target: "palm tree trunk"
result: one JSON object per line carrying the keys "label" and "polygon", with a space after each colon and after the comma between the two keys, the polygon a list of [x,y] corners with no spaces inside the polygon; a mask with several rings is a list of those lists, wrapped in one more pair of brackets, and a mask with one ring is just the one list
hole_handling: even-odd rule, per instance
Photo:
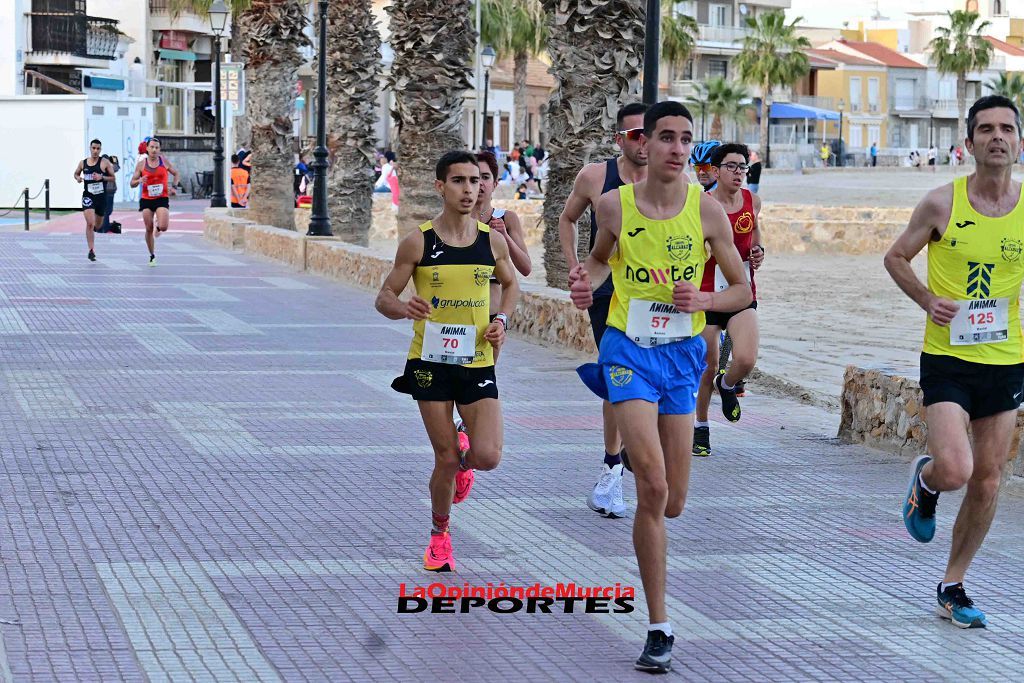
{"label": "palm tree trunk", "polygon": [[[617,108],[631,101],[639,100],[639,75],[642,64],[646,6],[645,0],[590,0],[585,3],[568,3],[557,0],[543,0],[550,32],[548,47],[552,62],[551,72],[558,84],[549,101],[547,122],[550,158],[543,212],[545,227],[543,241],[547,285],[564,289],[568,279],[568,269],[560,248],[558,220],[578,171],[587,163],[616,154],[609,132],[613,130]],[[587,239],[580,239],[582,250],[588,247]]]}
{"label": "palm tree trunk", "polygon": [[302,32],[307,22],[303,0],[253,0],[250,8],[241,14],[242,34],[246,36],[245,47],[247,94],[247,117],[251,129],[252,169],[248,215],[258,223],[294,230],[294,200],[291,181],[294,165],[292,112],[295,108],[297,72],[304,60],[298,48],[309,42]]}
{"label": "palm tree trunk", "polygon": [[472,0],[396,0],[386,11],[390,14],[391,44],[396,52],[388,83],[395,94],[398,141],[397,151],[401,199],[398,216],[400,236],[435,216],[441,208],[434,184],[436,162],[444,152],[467,147],[462,135],[464,94],[472,85],[468,77],[474,46],[475,35],[470,22]]}
{"label": "palm tree trunk", "polygon": [[[527,70],[529,55],[525,52],[517,52],[514,57],[514,98],[515,120],[515,139],[531,138],[531,133],[528,129],[527,77]],[[496,140],[495,144],[500,144]]]}
{"label": "palm tree trunk", "polygon": [[966,100],[966,86],[967,86],[965,74],[957,74],[957,83],[956,87],[958,112],[957,135],[957,144],[962,144],[966,137],[966,113],[967,109]]}
{"label": "palm tree trunk", "polygon": [[346,241],[366,246],[372,221],[373,168],[376,139],[374,128],[381,72],[380,36],[374,19],[371,0],[347,0],[330,4],[327,19],[328,50],[327,55],[327,143],[331,158],[327,179],[328,202],[334,235]]}
{"label": "palm tree trunk", "polygon": [[765,168],[771,167],[770,160],[767,155],[769,136],[769,125],[771,98],[771,87],[770,83],[766,82],[762,84],[762,107],[760,124],[759,129],[759,148],[761,156],[765,159]]}
{"label": "palm tree trunk", "polygon": [[[232,18],[230,41],[229,45],[232,61],[237,62],[241,61],[244,52],[245,38],[242,32],[242,23],[237,13]],[[248,149],[251,144],[251,134],[247,116],[235,116],[232,120],[235,149],[243,147]],[[228,157],[234,150],[228,150]]]}
{"label": "palm tree trunk", "polygon": [[710,138],[721,140],[723,136],[723,125],[721,116],[716,112],[713,116],[711,125],[710,134]]}

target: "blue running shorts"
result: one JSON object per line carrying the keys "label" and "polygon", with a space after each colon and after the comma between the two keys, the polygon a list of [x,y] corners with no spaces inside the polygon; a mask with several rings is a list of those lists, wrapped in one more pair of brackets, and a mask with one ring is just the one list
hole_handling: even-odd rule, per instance
{"label": "blue running shorts", "polygon": [[607,327],[600,345],[598,362],[580,366],[576,371],[582,380],[596,395],[614,404],[637,399],[659,404],[659,414],[682,415],[694,412],[700,379],[706,365],[706,344],[700,334],[686,340],[648,348],[640,347],[617,328]]}

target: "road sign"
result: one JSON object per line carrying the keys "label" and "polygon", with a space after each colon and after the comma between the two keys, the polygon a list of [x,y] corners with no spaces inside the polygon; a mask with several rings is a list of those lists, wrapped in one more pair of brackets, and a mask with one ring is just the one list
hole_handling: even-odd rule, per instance
{"label": "road sign", "polygon": [[245,114],[245,88],[244,65],[237,63],[227,63],[221,65],[221,97],[223,101],[232,103],[232,113],[237,116]]}

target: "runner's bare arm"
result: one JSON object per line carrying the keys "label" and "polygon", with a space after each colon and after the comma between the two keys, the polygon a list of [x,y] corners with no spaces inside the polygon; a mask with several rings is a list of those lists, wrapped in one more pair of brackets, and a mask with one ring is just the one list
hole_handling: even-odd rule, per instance
{"label": "runner's bare arm", "polygon": [[721,311],[725,312],[741,310],[752,302],[752,293],[743,268],[743,263],[735,246],[731,224],[720,202],[702,192],[700,209],[702,229],[706,240],[729,285],[726,289],[720,292],[701,292],[694,284],[684,281],[677,282],[673,300],[679,310],[691,313],[703,310]]}
{"label": "runner's bare arm", "polygon": [[82,183],[83,181],[81,176],[84,166],[84,160],[79,162],[74,173],[74,177],[77,183]]}
{"label": "runner's bare arm", "polygon": [[570,270],[579,264],[578,255],[578,235],[577,224],[587,207],[591,205],[597,186],[598,178],[601,168],[600,164],[588,164],[578,174],[559,219],[559,234],[562,251]]}
{"label": "runner's bare arm", "polygon": [[427,319],[432,311],[430,303],[415,294],[406,302],[401,301],[399,297],[404,292],[423,253],[423,233],[418,230],[410,233],[399,243],[393,267],[384,282],[375,302],[375,308],[386,317],[395,320],[408,318],[416,320]]}
{"label": "runner's bare arm", "polygon": [[619,193],[617,189],[600,196],[596,202],[595,215],[601,227],[598,231],[594,246],[585,262],[578,265],[570,271],[570,297],[578,309],[589,308],[593,301],[593,291],[608,278],[610,271],[608,262],[615,250],[621,231],[621,205],[619,199]]}
{"label": "runner's bare arm", "polygon": [[105,171],[106,173],[103,178],[103,180],[108,181],[115,181],[116,177],[114,169],[112,164],[108,160],[104,159],[101,164],[101,170]]}
{"label": "runner's bare arm", "polygon": [[911,261],[929,242],[941,239],[952,212],[953,192],[951,183],[929,192],[914,209],[907,228],[895,241],[884,257],[884,264],[887,271],[903,292],[928,313],[936,324],[947,325],[957,313],[959,306],[953,301],[935,296],[912,270]]}
{"label": "runner's bare arm", "polygon": [[142,170],[143,164],[146,162],[141,161],[137,163],[134,173],[130,181],[130,187],[136,187],[141,184]]}
{"label": "runner's bare arm", "polygon": [[174,176],[174,182],[172,186],[168,189],[175,194],[177,193],[175,187],[180,184],[180,175],[178,171],[174,165],[168,160],[164,158],[165,165],[167,168],[168,172]]}
{"label": "runner's bare arm", "polygon": [[759,269],[763,263],[765,255],[763,248],[760,215],[761,205],[761,201],[757,194],[753,194],[752,198],[755,217],[755,227],[752,237],[752,247],[750,257],[750,264],[754,270]]}
{"label": "runner's bare arm", "polygon": [[[513,264],[510,255],[508,242],[499,234],[491,233],[490,238],[491,246],[495,261],[494,275],[501,286],[501,297],[498,311],[510,319],[513,314],[519,297],[520,291]],[[484,336],[495,348],[500,347],[505,338],[505,327],[499,320],[494,320],[487,327]]]}
{"label": "runner's bare arm", "polygon": [[508,211],[503,217],[506,227],[507,234],[509,238],[506,242],[512,263],[517,271],[524,276],[528,276],[532,270],[532,263],[525,240],[525,236],[521,221],[517,214],[513,211]]}

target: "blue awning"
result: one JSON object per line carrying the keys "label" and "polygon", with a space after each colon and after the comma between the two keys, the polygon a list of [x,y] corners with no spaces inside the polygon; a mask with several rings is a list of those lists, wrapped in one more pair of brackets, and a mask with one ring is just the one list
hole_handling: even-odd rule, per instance
{"label": "blue awning", "polygon": [[839,112],[811,106],[791,103],[772,103],[770,107],[770,118],[795,119],[828,120],[839,120],[840,116]]}
{"label": "blue awning", "polygon": [[165,49],[159,49],[159,59],[185,61],[196,61],[197,56],[194,52],[181,50]]}
{"label": "blue awning", "polygon": [[102,77],[87,75],[84,78],[84,87],[88,87],[96,89],[115,90],[125,90],[125,81],[117,78]]}

